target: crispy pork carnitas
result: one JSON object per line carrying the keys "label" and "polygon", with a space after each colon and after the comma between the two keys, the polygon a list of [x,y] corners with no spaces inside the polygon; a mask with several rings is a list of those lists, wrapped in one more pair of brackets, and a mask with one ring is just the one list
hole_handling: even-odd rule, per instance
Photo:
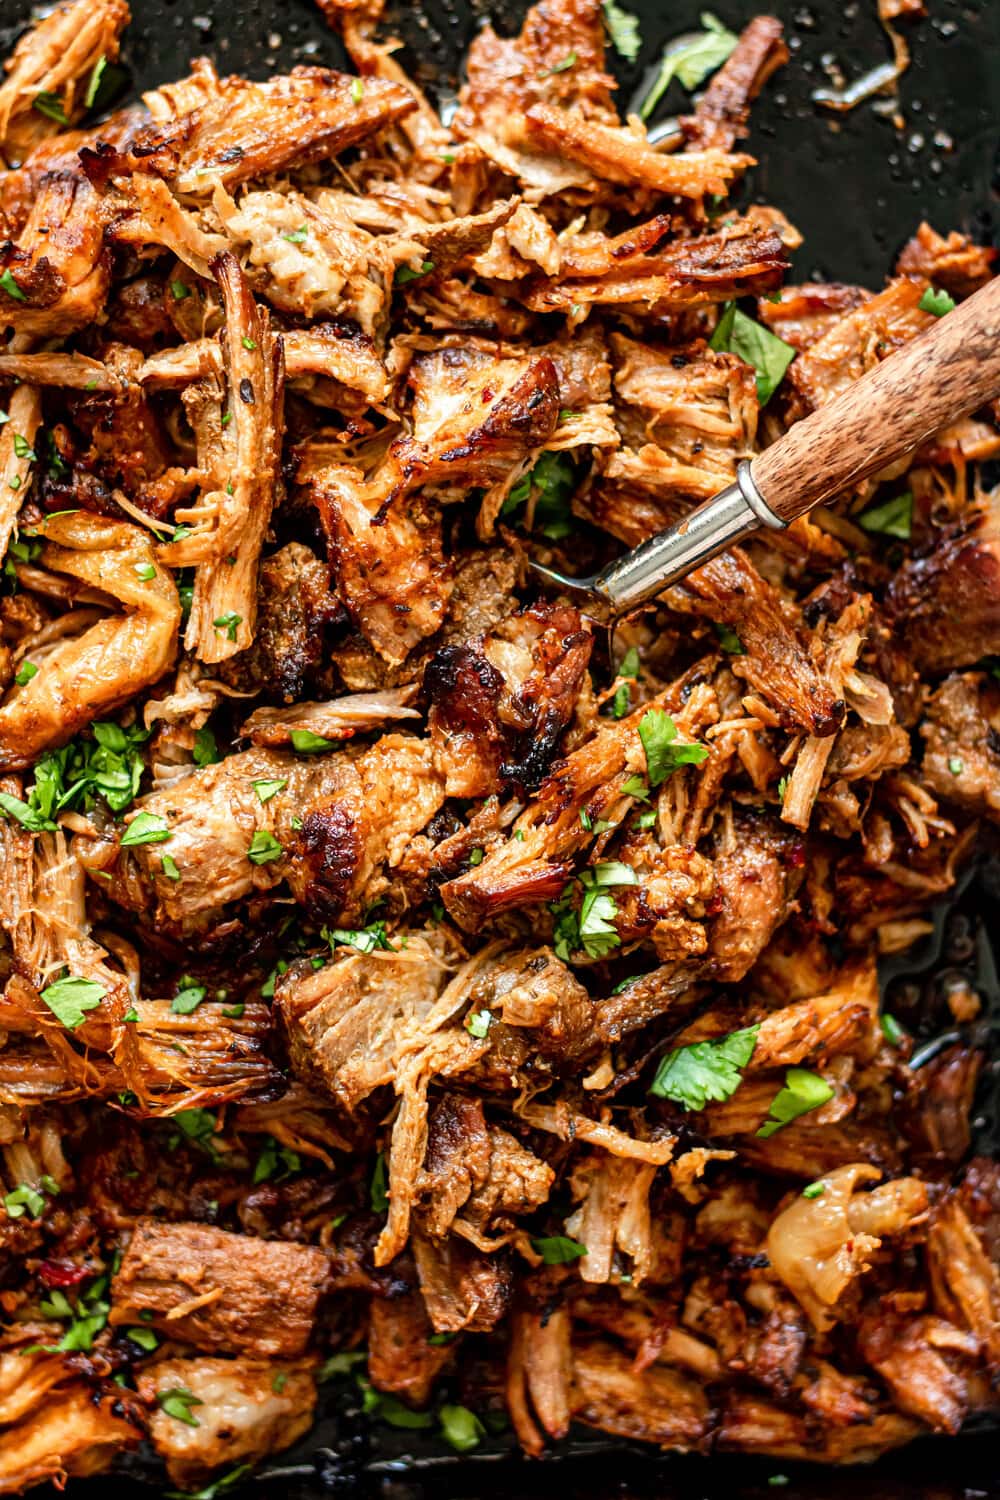
{"label": "crispy pork carnitas", "polygon": [[[311,66],[260,82],[220,77],[207,61],[131,108],[100,116],[101,90],[129,16],[126,0],[69,0],[19,40],[0,90],[0,550],[0,978],[0,1494],[100,1471],[146,1437],[181,1489],[239,1476],[310,1429],[320,1381],[345,1380],[373,1416],[470,1450],[506,1420],[533,1456],[577,1423],[664,1447],[852,1463],[995,1407],[1000,1361],[1000,1169],[968,1154],[980,1050],[962,1040],[913,1069],[911,1035],[879,1006],[876,955],[908,947],[1000,805],[1000,502],[978,486],[976,463],[1000,452],[993,412],[954,425],[896,468],[787,530],[716,559],[608,638],[567,599],[538,593],[525,549],[571,572],[598,566],[731,482],[735,468],[990,278],[991,252],[922,224],[883,289],[783,281],[797,233],[778,210],[725,203],[751,161],[741,146],[751,100],[786,55],[778,22],[760,16],[737,38],[713,22],[680,80],[705,87],[667,150],[616,106],[604,35],[633,47],[628,15],[596,0],[541,0],[516,36],[478,32],[454,117],[445,125],[378,36],[379,0],[320,0],[357,71]],[[958,1024],[980,1004],[968,989],[950,998]]]}

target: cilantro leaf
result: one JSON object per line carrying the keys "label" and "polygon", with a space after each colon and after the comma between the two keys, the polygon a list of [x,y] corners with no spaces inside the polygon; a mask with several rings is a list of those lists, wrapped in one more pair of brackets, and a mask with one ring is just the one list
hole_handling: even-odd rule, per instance
{"label": "cilantro leaf", "polygon": [[72,1030],[83,1024],[85,1013],[96,1009],[107,992],[100,983],[76,976],[67,975],[41,990],[40,998],[66,1028]]}
{"label": "cilantro leaf", "polygon": [[902,494],[863,512],[857,517],[858,524],[867,532],[885,535],[906,540],[910,539],[912,527],[913,495],[909,490]]}
{"label": "cilantro leaf", "polygon": [[440,1409],[438,1416],[443,1438],[456,1451],[462,1453],[475,1449],[486,1434],[484,1426],[473,1412],[464,1406],[445,1404]]}
{"label": "cilantro leaf", "polygon": [[617,903],[609,893],[594,886],[585,893],[579,912],[579,938],[584,951],[592,958],[606,957],[614,948],[620,946],[621,940],[613,924],[613,919],[618,913]]}
{"label": "cilantro leaf", "polygon": [[23,1182],[4,1196],[3,1201],[8,1217],[12,1219],[23,1217],[26,1212],[34,1219],[39,1218],[45,1209],[45,1196],[29,1184]]}
{"label": "cilantro leaf", "polygon": [[923,294],[917,306],[922,310],[932,314],[936,317],[940,317],[953,310],[956,305],[955,301],[947,291],[930,286]]}
{"label": "cilantro leaf", "polygon": [[192,755],[195,764],[200,767],[219,762],[222,758],[219,753],[215,735],[209,728],[204,727],[196,730]]}
{"label": "cilantro leaf", "polygon": [[649,782],[652,787],[657,787],[683,765],[698,765],[706,760],[709,754],[708,748],[702,745],[677,740],[677,729],[672,718],[661,709],[650,709],[639,723],[639,735],[645,752]]}
{"label": "cilantro leaf", "polygon": [[27,296],[15,280],[9,268],[5,268],[0,275],[0,288],[12,299],[23,302],[27,300]]}
{"label": "cilantro leaf", "polygon": [[43,91],[36,95],[32,102],[32,107],[40,113],[59,124],[66,125],[68,121],[62,101],[56,93],[48,91]]}
{"label": "cilantro leaf", "polygon": [[247,851],[247,857],[252,863],[258,866],[274,860],[280,858],[283,853],[283,848],[280,842],[267,830],[257,830],[254,835]]}
{"label": "cilantro leaf", "polygon": [[493,1017],[491,1012],[487,1009],[476,1012],[471,1012],[466,1016],[463,1024],[471,1036],[477,1039],[484,1039],[488,1034]]}
{"label": "cilantro leaf", "polygon": [[786,1070],[784,1086],[771,1102],[770,1117],[756,1132],[758,1137],[768,1138],[784,1126],[803,1114],[820,1107],[833,1097],[834,1090],[822,1077],[806,1069],[793,1067]]}
{"label": "cilantro leaf", "polygon": [[273,1179],[280,1181],[302,1170],[301,1158],[297,1152],[282,1145],[271,1136],[268,1136],[254,1168],[252,1179],[254,1185]]}
{"label": "cilantro leaf", "polygon": [[157,1392],[156,1401],[166,1414],[191,1427],[200,1426],[198,1419],[192,1415],[192,1408],[204,1404],[202,1400],[195,1396],[187,1387],[173,1387],[168,1390]]}
{"label": "cilantro leaf", "polygon": [[574,1239],[566,1236],[552,1236],[548,1237],[532,1237],[531,1242],[532,1247],[545,1264],[570,1264],[587,1254],[586,1247]]}
{"label": "cilantro leaf", "polygon": [[293,749],[300,753],[319,753],[336,748],[336,742],[307,730],[294,729],[289,733]]}
{"label": "cilantro leaf", "polygon": [[732,301],[726,307],[710,340],[712,350],[731,352],[755,368],[757,375],[757,394],[760,407],[765,406],[783,378],[788,367],[795,357],[796,350],[754,320],[742,313]]}
{"label": "cilantro leaf", "polygon": [[755,1025],[734,1032],[716,1041],[706,1041],[674,1049],[661,1060],[649,1091],[655,1097],[671,1099],[688,1111],[703,1110],[710,1101],[722,1102],[733,1094],[742,1080],[742,1069],[749,1063],[755,1048],[759,1027]]}
{"label": "cilantro leaf", "polygon": [[193,1013],[205,998],[207,992],[205,986],[196,984],[188,984],[179,990],[171,1004],[171,1010],[173,1014],[185,1015]]}
{"label": "cilantro leaf", "polygon": [[224,630],[227,638],[231,642],[235,642],[237,638],[237,630],[242,621],[242,616],[232,611],[229,611],[213,620],[214,627],[218,630]]}
{"label": "cilantro leaf", "polygon": [[629,62],[634,62],[637,58],[642,46],[639,19],[632,14],[624,10],[613,0],[603,0],[602,7],[606,27],[613,46],[618,53]]}
{"label": "cilantro leaf", "polygon": [[257,798],[261,804],[265,804],[285,788],[288,784],[287,777],[278,779],[261,779],[253,781],[252,785]]}
{"label": "cilantro leaf", "polygon": [[575,469],[572,460],[564,453],[543,452],[534,467],[510,492],[501,510],[502,516],[511,514],[535,492],[533,528],[552,540],[563,539],[571,534],[573,528],[570,507],[571,498],[576,485]]}
{"label": "cilantro leaf", "polygon": [[140,811],[128,825],[120,841],[121,848],[168,841],[172,836],[172,832],[163,819],[146,811]]}
{"label": "cilantro leaf", "polygon": [[0,793],[0,806],[6,814],[15,819],[29,832],[54,831],[57,827],[56,823],[28,804],[7,793]]}
{"label": "cilantro leaf", "polygon": [[388,1211],[389,1201],[387,1167],[384,1152],[379,1152],[376,1157],[369,1190],[370,1203],[373,1213],[384,1214]]}
{"label": "cilantro leaf", "polygon": [[363,953],[369,953],[378,949],[391,951],[392,945],[387,936],[384,922],[376,921],[361,929],[329,929],[324,927],[321,932],[322,937],[328,942],[332,951],[339,945],[352,947]]}
{"label": "cilantro leaf", "polygon": [[692,91],[725,62],[735,48],[738,38],[709,13],[703,13],[701,19],[705,29],[702,33],[679,38],[665,47],[657,78],[642,102],[639,112],[642,119],[647,119],[656,107],[675,76],[686,90]]}
{"label": "cilantro leaf", "polygon": [[423,260],[418,270],[408,266],[402,266],[397,269],[394,280],[397,285],[402,285],[421,278],[429,274],[434,270],[434,262],[430,260]]}

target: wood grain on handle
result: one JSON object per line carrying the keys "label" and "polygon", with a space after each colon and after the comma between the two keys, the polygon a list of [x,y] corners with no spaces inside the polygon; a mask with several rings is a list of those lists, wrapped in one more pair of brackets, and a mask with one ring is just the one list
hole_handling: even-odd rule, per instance
{"label": "wood grain on handle", "polygon": [[910,453],[933,434],[1000,394],[1000,280],[999,276],[960,305],[937,320],[935,325],[853,384],[849,389],[792,427],[784,436],[752,460],[751,474],[768,506],[787,522]]}

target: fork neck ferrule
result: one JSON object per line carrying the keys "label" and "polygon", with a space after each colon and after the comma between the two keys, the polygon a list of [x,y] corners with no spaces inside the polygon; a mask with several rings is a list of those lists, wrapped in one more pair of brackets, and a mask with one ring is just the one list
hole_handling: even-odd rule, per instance
{"label": "fork neck ferrule", "polygon": [[739,465],[736,482],[697,508],[675,526],[661,532],[603,570],[594,581],[595,592],[606,600],[615,614],[621,614],[648,602],[698,567],[765,526],[782,530],[785,524],[769,508],[753,482],[748,462]]}

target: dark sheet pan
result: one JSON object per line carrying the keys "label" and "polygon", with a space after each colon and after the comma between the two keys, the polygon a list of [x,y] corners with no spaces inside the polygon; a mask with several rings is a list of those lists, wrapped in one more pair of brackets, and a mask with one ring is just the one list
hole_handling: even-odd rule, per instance
{"label": "dark sheet pan", "polygon": [[[749,148],[760,160],[745,189],[750,198],[780,206],[806,237],[793,274],[880,285],[900,246],[924,217],[943,233],[958,227],[985,241],[996,237],[1000,120],[1000,0],[927,0],[929,18],[905,28],[914,59],[899,88],[904,129],[868,103],[843,116],[815,107],[810,94],[838,66],[850,80],[890,55],[872,0],[720,0],[709,7],[733,30],[764,9],[784,21],[793,57],[755,107]],[[770,1460],[662,1458],[582,1434],[551,1460],[527,1463],[501,1438],[488,1442],[473,1458],[460,1459],[416,1434],[368,1428],[346,1386],[326,1389],[327,1405],[315,1430],[239,1493],[293,1500],[378,1496],[387,1500],[610,1500],[614,1496],[643,1500],[759,1500],[778,1493],[790,1500],[963,1500],[1000,1495],[1000,1459],[995,1431],[922,1442],[865,1470],[825,1472]],[[210,55],[221,70],[257,76],[304,61],[342,66],[343,49],[307,0],[130,0],[133,16],[124,54],[133,93],[178,76],[196,55]],[[941,1028],[935,998],[943,973],[964,970],[992,1000],[982,1026],[994,1037],[1000,1018],[996,946],[1000,941],[1000,863],[985,854],[955,901],[939,909],[934,937],[883,972],[897,1014],[909,1003],[925,1017],[918,1028],[929,1044]],[[391,24],[406,43],[405,63],[432,94],[452,92],[469,38],[488,15],[499,29],[513,29],[526,6],[517,0],[430,0],[395,4]],[[636,91],[667,38],[697,25],[706,0],[624,0],[642,22],[643,51],[636,65],[618,69],[624,105]],[[162,1470],[140,1454],[119,1474],[71,1486],[77,1500],[130,1500],[163,1490]],[[995,1067],[985,1071],[977,1121],[979,1150],[1000,1149],[1000,1043]],[[0,45],[5,51],[35,8],[28,0],[0,0]],[[684,103],[678,91],[665,100],[666,113]]]}

